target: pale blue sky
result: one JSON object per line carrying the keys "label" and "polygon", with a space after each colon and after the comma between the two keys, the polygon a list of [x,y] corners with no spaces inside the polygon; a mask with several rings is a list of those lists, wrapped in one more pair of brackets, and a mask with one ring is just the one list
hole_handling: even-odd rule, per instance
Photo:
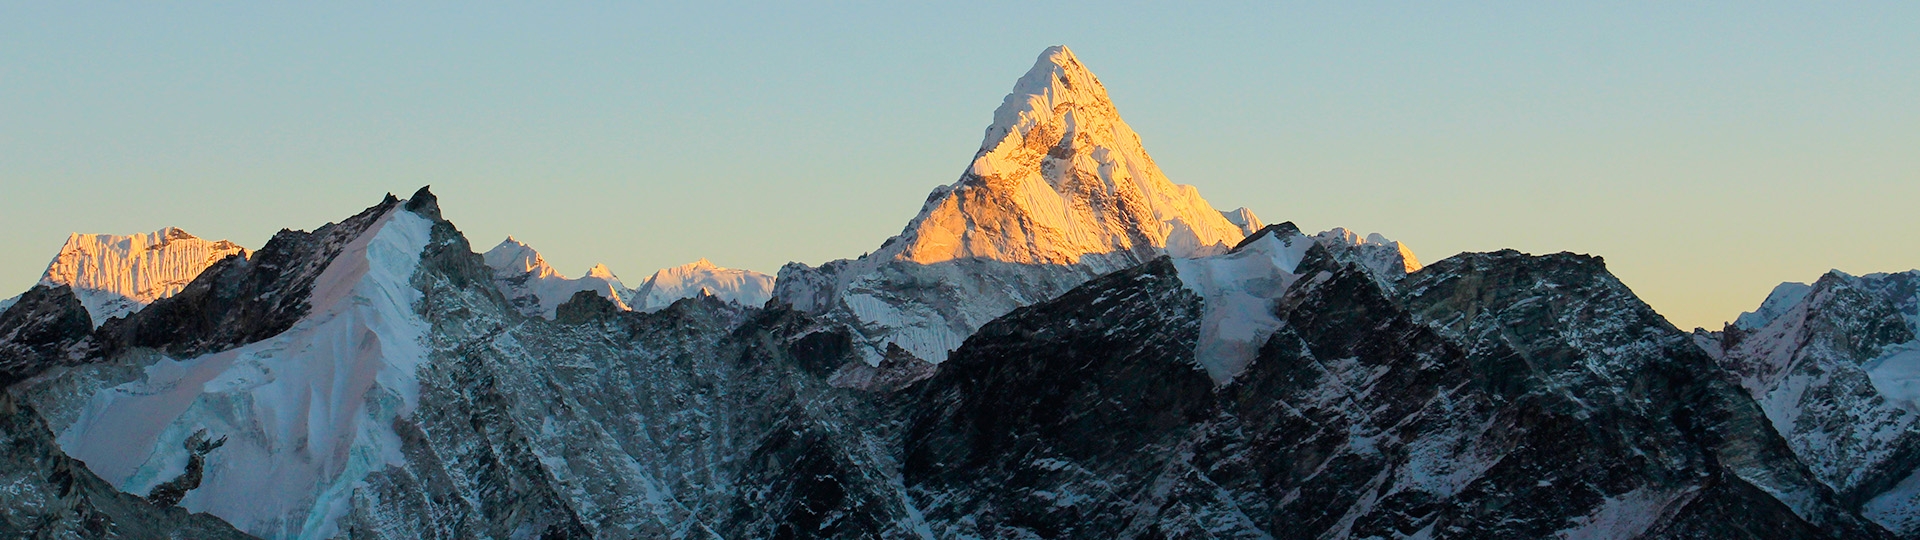
{"label": "pale blue sky", "polygon": [[431,183],[447,214],[482,251],[510,233],[533,245],[570,276],[603,261],[635,286],[655,269],[701,258],[771,273],[782,263],[858,256],[898,231],[933,187],[954,181],[975,150],[994,107],[1045,46],[1066,43],[1102,80],[1153,156],[1173,181],[1194,185],[1220,209],[1249,206],[1267,221],[1291,220],[1312,231],[1341,226],[1405,240],[1428,262],[1465,250],[1575,251],[1602,255],[1621,278],[1676,324],[1714,326],[1757,304],[1777,281],[1810,280],[1831,267],[1857,273],[1920,268],[1920,3],[1505,5],[1445,8],[1351,3],[1300,5],[1049,3],[726,5],[277,3],[143,4],[0,2],[0,227],[0,290],[26,290],[69,231],[133,233],[169,226],[258,248],[278,228],[308,229]]}

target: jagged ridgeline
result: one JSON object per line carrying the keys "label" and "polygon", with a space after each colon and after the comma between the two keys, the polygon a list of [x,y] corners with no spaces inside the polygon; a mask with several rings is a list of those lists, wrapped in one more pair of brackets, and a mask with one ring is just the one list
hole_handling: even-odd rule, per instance
{"label": "jagged ridgeline", "polygon": [[[0,437],[1,536],[107,538],[1397,538],[1912,538],[1911,438],[1893,400],[1800,422],[1821,407],[1781,376],[1848,362],[1864,375],[1829,378],[1829,394],[1890,391],[1914,339],[1913,278],[1832,278],[1721,333],[1683,334],[1639,300],[1593,256],[1469,252],[1424,267],[1403,244],[1338,229],[1308,236],[1291,223],[1264,226],[1246,209],[1222,213],[1154,167],[1095,79],[1066,48],[1051,48],[1014,87],[962,178],[938,189],[904,232],[864,258],[784,268],[769,292],[764,276],[699,263],[662,271],[632,290],[603,268],[567,280],[517,240],[479,254],[424,188],[308,232],[284,230],[257,251],[224,253],[183,285],[96,319],[86,284],[135,281],[79,277],[30,289],[0,312]],[[1893,435],[1842,453],[1794,434],[1885,424]],[[1791,331],[1831,336],[1832,346],[1800,347],[1790,370],[1768,362],[1771,343],[1817,343]],[[152,266],[174,272],[184,264],[162,253]],[[216,253],[183,244],[180,258]]]}

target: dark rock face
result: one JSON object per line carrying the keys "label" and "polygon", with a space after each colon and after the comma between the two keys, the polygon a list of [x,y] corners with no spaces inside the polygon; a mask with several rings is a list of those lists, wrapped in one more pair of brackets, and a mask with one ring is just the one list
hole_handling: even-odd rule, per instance
{"label": "dark rock face", "polygon": [[0,313],[0,389],[59,364],[92,355],[93,343],[88,339],[93,329],[90,316],[69,287],[37,285],[21,296],[17,303]]}
{"label": "dark rock face", "polygon": [[[1885,536],[1885,532],[1834,505],[1830,494],[1799,466],[1759,413],[1689,340],[1636,300],[1594,259],[1569,255],[1530,257],[1510,252],[1462,255],[1410,276],[1394,296],[1362,270],[1316,249],[1280,308],[1286,322],[1247,372],[1217,390],[1190,363],[1195,304],[1162,263],[1105,277],[1054,301],[1015,312],[982,330],[935,376],[914,388],[926,408],[914,415],[905,442],[905,483],[935,527],[952,535],[1071,537],[1381,537],[1536,538],[1585,527],[1606,537],[1656,536],[1744,538]],[[1772,524],[1763,530],[1715,526],[1727,522]],[[1800,506],[1783,505],[1766,492],[1789,494]]]}
{"label": "dark rock face", "polygon": [[455,229],[437,226],[415,284],[424,293],[420,308],[431,326],[430,363],[420,371],[420,408],[393,427],[402,438],[407,464],[372,474],[342,526],[358,538],[462,538],[524,535],[555,538],[747,537],[893,537],[903,531],[893,518],[903,514],[885,444],[868,439],[869,430],[888,426],[871,395],[829,386],[824,380],[833,367],[852,360],[847,346],[817,336],[823,329],[798,313],[743,308],[708,297],[684,299],[654,314],[618,311],[591,291],[562,304],[557,321],[525,317],[497,292],[486,269]]}
{"label": "dark rock face", "polygon": [[8,394],[0,393],[0,493],[4,493],[5,504],[0,505],[0,535],[9,538],[167,539],[193,539],[250,538],[216,518],[150,502],[118,491],[60,451],[38,413]]}
{"label": "dark rock face", "polygon": [[578,324],[609,319],[617,316],[621,311],[613,302],[590,290],[578,291],[567,301],[556,307],[556,322],[563,324]]}
{"label": "dark rock face", "polygon": [[201,483],[207,454],[223,445],[227,440],[224,436],[216,440],[210,440],[206,429],[201,429],[191,436],[183,443],[184,449],[188,451],[188,462],[183,473],[173,479],[156,486],[146,498],[154,503],[163,506],[177,505],[187,492],[199,487]]}
{"label": "dark rock face", "polygon": [[905,442],[904,475],[917,500],[951,501],[951,506],[928,507],[928,520],[948,524],[971,517],[980,529],[952,531],[995,537],[1022,531],[1045,537],[1114,537],[1120,535],[1144,503],[1138,497],[1163,480],[1168,459],[1193,451],[1185,443],[1215,411],[1212,380],[1189,359],[1198,335],[1199,298],[1181,288],[1170,261],[1161,258],[1141,267],[1103,277],[1054,301],[1019,310],[983,328],[932,378],[914,388],[916,406]]}

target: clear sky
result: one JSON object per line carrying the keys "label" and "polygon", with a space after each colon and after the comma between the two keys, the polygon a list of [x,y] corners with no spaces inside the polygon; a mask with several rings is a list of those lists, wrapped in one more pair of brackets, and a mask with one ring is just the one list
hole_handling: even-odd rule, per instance
{"label": "clear sky", "polygon": [[1778,281],[1810,281],[1831,267],[1859,274],[1920,268],[1920,2],[1517,4],[1446,8],[1378,3],[1277,4],[955,3],[945,6],[874,4],[597,3],[192,3],[0,2],[0,227],[0,290],[26,290],[69,232],[139,233],[169,226],[258,248],[279,228],[310,229],[431,183],[446,213],[482,251],[512,233],[571,276],[603,261],[635,286],[655,269],[706,257],[718,264],[772,273],[783,263],[859,256],[902,228],[933,187],[957,180],[1003,96],[1046,45],[1067,44],[1102,80],[1163,171],[1224,210],[1247,205],[1268,222],[1291,220],[1310,232],[1340,226],[1403,240],[1429,262],[1466,250],[1576,251],[1604,256],[1615,274],[1680,327],[1714,326],[1754,307]]}

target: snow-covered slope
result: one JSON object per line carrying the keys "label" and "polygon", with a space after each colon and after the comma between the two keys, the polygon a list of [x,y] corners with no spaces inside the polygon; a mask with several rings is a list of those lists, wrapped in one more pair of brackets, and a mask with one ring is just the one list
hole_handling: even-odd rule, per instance
{"label": "snow-covered slope", "polygon": [[1203,200],[1193,186],[1172,184],[1146,154],[1138,136],[1120,117],[1104,87],[1068,49],[1058,46],[1045,50],[996,111],[970,166],[954,184],[937,188],[901,234],[886,241],[877,251],[853,261],[834,261],[816,268],[792,263],[782,269],[773,295],[781,302],[855,327],[860,348],[871,363],[902,353],[938,363],[980,325],[1015,308],[1051,298],[1095,276],[1142,263],[1158,256],[1195,257],[1226,253],[1257,221],[1248,210],[1233,211],[1235,222]]}
{"label": "snow-covered slope", "polygon": [[229,256],[246,254],[246,249],[225,240],[211,241],[195,237],[180,229],[169,227],[151,233],[128,235],[91,234],[71,234],[39,282],[46,285],[66,285],[72,288],[97,327],[109,319],[130,314],[157,300],[177,293],[209,266]]}
{"label": "snow-covered slope", "polygon": [[774,282],[773,276],[747,270],[719,267],[703,258],[693,263],[657,271],[633,294],[635,308],[648,312],[660,310],[681,299],[694,297],[703,293],[712,295],[724,301],[755,307],[765,304],[772,294]]}
{"label": "snow-covered slope", "polygon": [[484,254],[484,262],[493,270],[494,278],[501,291],[523,314],[551,319],[555,316],[557,306],[569,300],[577,292],[587,290],[593,291],[612,301],[621,309],[628,309],[631,293],[605,265],[596,265],[580,278],[567,278],[552,267],[530,246],[509,237]]}
{"label": "snow-covered slope", "polygon": [[1903,535],[1920,535],[1920,464],[1911,457],[1920,451],[1920,357],[1920,271],[1852,276],[1835,270],[1811,284],[1787,283],[1778,286],[1754,312],[1745,313],[1720,333],[1696,332],[1696,340],[1737,376],[1802,461],[1845,500],[1859,501],[1862,514]]}
{"label": "snow-covered slope", "polygon": [[1199,340],[1196,345],[1195,358],[1217,384],[1223,384],[1240,374],[1255,357],[1259,349],[1282,324],[1276,314],[1276,302],[1299,277],[1294,272],[1314,241],[1304,236],[1289,222],[1259,232],[1227,254],[1197,259],[1175,259],[1174,264],[1183,286],[1203,299]]}
{"label": "snow-covered slope", "polygon": [[[424,361],[425,323],[414,309],[422,294],[410,284],[434,222],[411,211],[393,206],[326,266],[317,279],[308,300],[311,310],[288,330],[262,341],[193,358],[164,358],[148,366],[140,379],[97,392],[58,439],[61,446],[100,476],[125,491],[141,495],[184,474],[196,455],[204,459],[204,472],[197,489],[188,490],[178,504],[192,511],[211,513],[250,533],[277,538],[328,538],[339,532],[335,523],[350,510],[350,498],[368,473],[402,462],[401,443],[392,426],[414,408],[418,391],[414,368]],[[189,442],[207,431],[226,440],[210,452]]]}
{"label": "snow-covered slope", "polygon": [[[1282,296],[1303,276],[1295,272],[1311,248],[1318,245],[1336,262],[1355,265],[1386,288],[1421,267],[1411,251],[1403,245],[1374,233],[1363,239],[1341,227],[1307,238],[1290,222],[1263,227],[1224,255],[1172,260],[1184,288],[1201,298],[1202,314],[1194,358],[1218,384],[1226,384],[1245,370],[1275,331],[1283,325],[1277,315]],[[1247,213],[1250,222],[1258,222]]]}

